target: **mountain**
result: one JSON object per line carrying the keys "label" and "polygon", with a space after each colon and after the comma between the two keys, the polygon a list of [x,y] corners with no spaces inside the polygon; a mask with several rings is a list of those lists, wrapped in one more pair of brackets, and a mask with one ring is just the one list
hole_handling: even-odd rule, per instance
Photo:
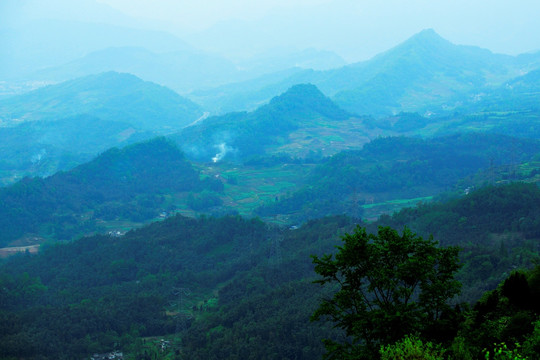
{"label": "mountain", "polygon": [[516,77],[507,81],[499,87],[476,94],[465,103],[461,110],[463,112],[489,112],[512,111],[527,111],[538,112],[540,108],[538,104],[540,100],[540,69],[529,71],[524,75]]}
{"label": "mountain", "polygon": [[56,85],[51,85],[23,94],[0,100],[0,121],[3,126],[15,124],[26,121],[50,121],[82,114],[86,114],[98,117],[103,120],[117,121],[129,124],[136,129],[161,132],[165,131],[178,130],[194,121],[202,115],[202,111],[197,105],[165,87],[149,82],[144,81],[132,75],[113,72],[107,72],[64,82]]}
{"label": "mountain", "polygon": [[383,212],[389,213],[404,206],[423,200],[428,200],[440,193],[454,190],[457,183],[462,180],[458,191],[477,184],[463,179],[483,170],[495,173],[495,168],[512,169],[511,161],[520,163],[529,160],[540,152],[540,144],[538,140],[517,139],[506,136],[486,133],[465,133],[427,139],[403,137],[389,137],[375,139],[357,151],[345,151],[329,158],[313,169],[304,186],[289,197],[283,197],[277,201],[269,202],[255,211],[260,216],[281,216],[289,221],[299,222],[331,214],[351,213],[359,218],[372,218],[373,210],[377,215]]}
{"label": "mountain", "polygon": [[243,80],[247,75],[240,72],[233,63],[221,58],[190,49],[171,52],[153,52],[140,47],[115,47],[92,52],[83,57],[64,64],[32,73],[25,77],[29,80],[48,83],[64,81],[93,74],[111,71],[129,73],[141,78],[170,88],[181,93],[186,93],[196,89],[218,86],[229,82]]}
{"label": "mountain", "polygon": [[228,86],[229,94],[223,95],[223,88],[216,89],[213,95],[211,91],[205,91],[205,103],[227,104],[227,109],[252,109],[255,103],[268,99],[292,85],[300,83],[312,83],[344,109],[353,113],[370,115],[385,116],[401,112],[442,113],[455,108],[473,93],[477,93],[498,86],[522,73],[538,67],[540,58],[537,54],[523,55],[516,57],[494,54],[487,50],[471,46],[454,45],[441,37],[430,28],[415,35],[403,43],[369,60],[326,71],[317,71],[307,70],[296,72],[287,77],[279,76],[274,79],[266,76],[249,83],[249,91],[245,91],[242,84]]}
{"label": "mountain", "polygon": [[300,128],[304,129],[310,125],[320,127],[322,123],[340,123],[350,118],[349,114],[341,109],[319,91],[315,86],[308,84],[294,86],[280,96],[274,98],[267,104],[252,112],[233,113],[216,117],[211,117],[186,128],[178,135],[174,137],[179,143],[188,156],[203,161],[219,161],[225,157],[229,158],[244,159],[250,156],[263,154],[272,146],[288,144],[291,133]]}
{"label": "mountain", "polygon": [[104,220],[129,220],[135,222],[142,222],[158,216],[160,212],[168,209],[172,203],[166,201],[164,194],[195,191],[196,192],[206,189],[220,191],[222,184],[218,181],[211,179],[201,180],[198,173],[186,159],[177,147],[162,137],[153,140],[128,146],[122,149],[114,148],[103,153],[93,160],[66,172],[60,172],[47,178],[26,178],[10,186],[0,189],[0,226],[4,229],[0,237],[0,245],[3,246],[14,241],[24,244],[30,243],[35,244],[37,239],[41,241],[45,238],[67,240],[83,234],[101,230]]}
{"label": "mountain", "polygon": [[295,69],[314,69],[319,70],[339,67],[344,65],[345,61],[334,53],[312,49],[307,49],[301,52],[291,53],[267,54],[235,64],[223,58],[194,50],[155,53],[140,47],[115,47],[92,52],[83,57],[62,65],[46,69],[30,74],[25,78],[29,81],[49,83],[68,80],[78,77],[110,71],[130,73],[139,77],[168,87],[180,93],[189,93],[254,78],[267,74]]}
{"label": "mountain", "polygon": [[346,83],[340,83],[344,78],[341,74],[335,73],[325,86],[321,85],[321,89],[330,93],[339,104],[352,111],[364,114],[369,108],[371,113],[382,113],[390,111],[423,111],[428,105],[433,111],[442,105],[452,106],[446,103],[454,97],[487,86],[499,83],[519,73],[515,67],[515,57],[493,54],[487,50],[475,47],[455,45],[444,39],[430,29],[422,31],[400,45],[374,58],[366,63],[353,65],[348,69],[352,78]]}
{"label": "mountain", "polygon": [[302,83],[309,83],[308,76],[304,82],[291,78],[293,74],[306,73],[306,69],[296,68],[291,68],[285,70],[271,73],[240,82],[236,82],[209,89],[198,89],[185,96],[199,104],[205,109],[215,115],[221,115],[232,112],[245,111],[253,111],[265,104],[271,99],[276,96],[287,91],[292,86]]}
{"label": "mountain", "polygon": [[14,80],[43,69],[61,65],[82,57],[92,52],[113,47],[141,47],[154,52],[193,51],[193,48],[175,36],[165,32],[143,30],[111,25],[101,22],[92,23],[88,22],[63,20],[27,19],[18,24],[0,27],[0,37],[3,41],[0,50],[0,78],[7,80]]}
{"label": "mountain", "polygon": [[0,163],[0,185],[4,186],[20,179],[25,176],[48,176],[60,170],[67,170],[77,165],[90,160],[98,154],[112,147],[125,145],[153,137],[153,133],[135,130],[130,124],[117,121],[105,120],[90,115],[77,115],[72,117],[53,121],[31,121],[10,127],[0,127],[0,152],[2,156]]}

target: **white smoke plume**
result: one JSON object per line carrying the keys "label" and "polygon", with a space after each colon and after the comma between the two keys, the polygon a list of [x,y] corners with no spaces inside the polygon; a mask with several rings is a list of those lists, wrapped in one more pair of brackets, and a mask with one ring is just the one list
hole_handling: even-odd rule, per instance
{"label": "white smoke plume", "polygon": [[221,143],[217,145],[214,145],[214,147],[218,149],[219,152],[212,158],[212,160],[215,164],[216,163],[223,159],[227,154],[229,152],[233,149],[225,143]]}
{"label": "white smoke plume", "polygon": [[39,153],[34,154],[31,158],[32,165],[33,164],[40,163],[42,159],[47,153],[46,149],[41,149]]}

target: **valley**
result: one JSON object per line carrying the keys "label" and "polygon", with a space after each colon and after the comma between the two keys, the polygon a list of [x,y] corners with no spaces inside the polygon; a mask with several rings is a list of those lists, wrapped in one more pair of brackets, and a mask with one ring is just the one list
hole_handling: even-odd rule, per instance
{"label": "valley", "polygon": [[[97,22],[27,18],[24,26],[0,27],[0,36],[9,40],[0,50],[0,359],[88,359],[104,353],[131,360],[168,359],[393,359],[391,351],[405,348],[423,353],[410,358],[461,360],[491,357],[487,352],[502,349],[513,359],[534,359],[540,352],[540,52],[504,56],[479,47],[454,44],[431,29],[422,30],[370,59],[350,62],[331,50],[279,48],[249,57],[230,57],[197,48],[192,40],[208,41],[204,32],[191,35],[191,44],[166,31]],[[135,26],[137,21],[85,0],[91,11]],[[22,13],[31,8],[9,2]]]}

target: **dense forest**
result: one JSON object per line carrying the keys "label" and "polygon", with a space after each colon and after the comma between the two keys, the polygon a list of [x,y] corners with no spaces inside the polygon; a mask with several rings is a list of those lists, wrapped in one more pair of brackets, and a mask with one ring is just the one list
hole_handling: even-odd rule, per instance
{"label": "dense forest", "polygon": [[[285,229],[238,217],[189,219],[179,215],[117,237],[99,235],[80,239],[71,243],[46,247],[36,256],[22,254],[4,261],[0,269],[3,325],[1,347],[3,357],[60,358],[82,357],[119,348],[134,358],[145,358],[157,346],[154,339],[165,336],[174,343],[167,351],[196,359],[255,358],[264,359],[320,357],[324,352],[323,337],[346,341],[343,334],[330,323],[308,321],[321,298],[333,290],[312,284],[316,277],[309,255],[333,253],[344,233],[352,233],[357,225],[353,220],[342,216],[310,221],[298,229]],[[360,223],[370,231],[389,225],[402,230],[404,222],[420,235],[433,233],[441,246],[459,246],[462,267],[456,275],[462,286],[462,295],[453,302],[456,306],[445,333],[438,339],[424,338],[424,342],[435,342],[452,354],[462,351],[477,359],[485,348],[491,349],[493,342],[504,342],[513,350],[517,342],[524,346],[516,350],[529,355],[538,345],[537,326],[538,269],[529,271],[538,260],[538,234],[533,230],[540,217],[540,191],[536,185],[516,184],[484,188],[456,199],[405,209],[392,216],[383,216],[374,223]]]}
{"label": "dense forest", "polygon": [[173,143],[163,138],[157,138],[146,142],[136,144],[120,149],[114,148],[103,153],[91,162],[79,166],[67,172],[60,172],[47,178],[27,178],[9,187],[0,189],[0,226],[3,230],[0,236],[0,244],[4,245],[26,234],[60,240],[68,240],[99,229],[99,219],[112,219],[119,218],[140,221],[156,217],[164,210],[168,210],[164,195],[173,192],[198,192],[204,190],[220,191],[224,187],[221,183],[209,178],[201,179],[198,173]]}

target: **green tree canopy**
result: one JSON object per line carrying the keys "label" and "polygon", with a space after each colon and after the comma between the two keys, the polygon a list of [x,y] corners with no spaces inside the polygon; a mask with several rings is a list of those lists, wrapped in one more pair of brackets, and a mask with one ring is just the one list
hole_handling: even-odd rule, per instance
{"label": "green tree canopy", "polygon": [[345,332],[347,339],[343,341],[324,339],[327,350],[326,359],[342,359],[377,358],[380,346],[394,343],[408,334],[435,335],[436,330],[452,311],[447,301],[459,293],[461,284],[453,278],[460,266],[458,258],[459,249],[455,247],[440,248],[432,238],[425,240],[405,228],[401,236],[396,230],[386,227],[380,227],[377,234],[368,234],[364,228],[358,227],[352,235],[347,234],[342,238],[344,245],[338,247],[338,251],[335,255],[312,256],[316,272],[323,277],[315,282],[338,287],[332,298],[323,299],[319,307],[312,316],[312,320],[329,319]]}

